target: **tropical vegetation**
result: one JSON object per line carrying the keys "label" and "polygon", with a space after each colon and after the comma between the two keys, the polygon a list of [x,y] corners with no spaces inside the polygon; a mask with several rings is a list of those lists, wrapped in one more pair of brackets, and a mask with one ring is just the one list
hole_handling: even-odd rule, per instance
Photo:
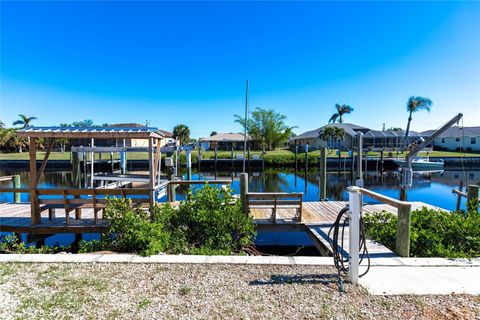
{"label": "tropical vegetation", "polygon": [[343,123],[343,117],[345,114],[349,114],[355,110],[350,106],[346,104],[342,104],[342,105],[337,103],[336,105],[335,103],[335,107],[337,111],[337,112],[332,115],[329,120],[329,123],[334,123],[338,121],[338,123]]}
{"label": "tropical vegetation", "polygon": [[189,127],[183,124],[178,124],[173,128],[173,132],[175,139],[178,139],[181,146],[182,144],[190,142],[190,131]]}
{"label": "tropical vegetation", "polygon": [[[414,257],[439,257],[456,258],[461,257],[465,258],[480,257],[480,216],[478,212],[478,202],[469,204],[467,212],[449,212],[424,208],[412,212],[411,217],[411,237],[410,254]],[[381,243],[392,250],[395,250],[397,218],[394,214],[387,212],[367,215],[363,218],[367,237]]]}
{"label": "tropical vegetation", "polygon": [[409,114],[407,125],[405,133],[404,145],[404,149],[406,149],[407,145],[407,139],[409,134],[411,121],[412,121],[412,117],[413,113],[423,110],[431,111],[430,110],[433,104],[432,100],[419,96],[412,96],[408,99],[407,104],[407,111]]}
{"label": "tropical vegetation", "polygon": [[287,118],[286,116],[271,109],[258,108],[251,112],[247,122],[244,117],[238,115],[234,115],[235,118],[234,122],[240,124],[243,128],[247,127],[247,132],[251,140],[251,146],[254,148],[265,148],[268,150],[272,150],[278,147],[282,147],[294,133],[292,131],[294,127],[288,126],[285,122]]}
{"label": "tropical vegetation", "polygon": [[28,117],[22,114],[19,114],[20,119],[13,122],[13,126],[21,125],[19,126],[22,128],[29,127],[32,121],[37,119],[38,118],[31,116],[33,117]]}
{"label": "tropical vegetation", "polygon": [[[326,127],[320,132],[319,137],[321,140],[326,141],[326,142],[332,141],[336,142],[343,141],[345,136],[345,129],[341,128],[332,125]],[[327,144],[327,148],[329,144],[327,142]]]}
{"label": "tropical vegetation", "polygon": [[141,208],[133,206],[130,199],[109,199],[104,216],[111,221],[111,227],[107,233],[102,235],[100,240],[81,243],[81,251],[85,252],[103,250],[109,250],[117,252],[133,252],[144,256],[161,253],[184,254],[240,254],[243,249],[252,244],[255,236],[255,230],[252,218],[244,214],[239,199],[234,197],[231,190],[206,185],[194,192],[190,191],[187,196],[186,200],[181,202],[177,209],[169,204],[157,205],[150,215]]}

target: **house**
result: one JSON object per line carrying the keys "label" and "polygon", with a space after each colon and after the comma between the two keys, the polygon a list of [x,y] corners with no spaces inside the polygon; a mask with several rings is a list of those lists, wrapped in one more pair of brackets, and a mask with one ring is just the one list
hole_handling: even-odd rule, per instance
{"label": "house", "polygon": [[[310,150],[314,150],[322,148],[330,148],[351,149],[353,145],[356,145],[356,136],[358,131],[363,131],[361,132],[366,133],[369,129],[364,127],[353,124],[347,123],[337,123],[333,124],[329,124],[314,130],[308,131],[294,137],[290,138],[289,143],[290,146],[304,146],[308,143]],[[339,140],[333,141],[334,140],[325,141],[319,138],[321,132],[324,128],[333,126],[341,128],[345,131],[345,135],[343,141]]]}
{"label": "house", "polygon": [[[240,133],[220,133],[209,137],[201,138],[198,141],[199,145],[202,150],[207,150],[216,148],[219,150],[232,150],[232,146],[234,150],[239,150],[243,149],[245,136]],[[248,138],[247,136],[247,140],[251,140]]]}
{"label": "house", "polygon": [[[292,146],[303,146],[308,143],[311,150],[315,150],[321,148],[339,149],[348,150],[356,149],[358,144],[357,137],[358,132],[363,132],[363,148],[370,150],[399,150],[403,148],[405,137],[405,131],[401,130],[389,130],[379,131],[353,124],[347,123],[330,124],[314,130],[308,131],[290,139],[288,143]],[[332,126],[342,128],[345,133],[343,140],[339,139],[334,140],[330,139],[327,141],[320,139],[320,133],[327,127]],[[422,140],[422,135],[414,131],[410,131],[407,140],[407,146],[416,141]]]}
{"label": "house", "polygon": [[[480,126],[472,127],[465,127],[453,126],[448,129],[437,138],[433,141],[433,148],[436,150],[444,150],[455,151],[464,150],[468,152],[471,151],[480,151]],[[431,135],[435,130],[429,130],[421,133],[423,137],[427,137]]]}

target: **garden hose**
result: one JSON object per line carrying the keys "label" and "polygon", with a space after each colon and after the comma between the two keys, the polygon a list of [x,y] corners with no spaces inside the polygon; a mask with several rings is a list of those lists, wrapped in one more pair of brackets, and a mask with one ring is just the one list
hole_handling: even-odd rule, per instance
{"label": "garden hose", "polygon": [[[348,261],[349,263],[348,253],[343,250],[345,235],[345,227],[349,225],[349,208],[347,206],[339,212],[335,221],[329,230],[328,235],[330,245],[332,249],[332,253],[335,267],[338,273],[338,284],[340,292],[344,292],[343,278],[347,277],[348,273]],[[364,258],[367,257],[367,270],[358,276],[361,277],[368,273],[370,266],[370,258],[366,244],[363,219],[360,215],[359,227],[360,225],[360,235],[359,252],[361,252],[361,256],[359,262],[360,265]]]}

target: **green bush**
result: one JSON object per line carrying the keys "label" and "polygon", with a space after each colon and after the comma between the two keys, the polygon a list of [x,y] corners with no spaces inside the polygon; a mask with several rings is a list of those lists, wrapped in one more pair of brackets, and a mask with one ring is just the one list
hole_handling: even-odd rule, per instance
{"label": "green bush", "polygon": [[234,197],[229,189],[222,189],[206,185],[201,189],[188,193],[186,200],[181,202],[177,209],[168,204],[158,205],[153,208],[151,216],[140,208],[132,207],[130,200],[114,199],[109,199],[105,211],[105,218],[110,219],[111,223],[109,230],[99,241],[81,242],[81,252],[88,252],[102,250],[109,250],[119,252],[135,252],[145,256],[159,253],[214,254],[223,254],[240,253],[245,246],[252,244],[255,234],[255,230],[252,219],[243,213],[239,200]]}
{"label": "green bush", "polygon": [[[462,212],[448,212],[433,210],[423,208],[420,210],[413,211],[411,217],[411,234],[410,255],[417,257],[440,257],[455,258],[462,257],[471,258],[480,256],[480,216],[477,211],[473,210],[466,215]],[[373,214],[367,215],[363,218],[367,237],[381,243],[390,249],[395,250],[397,218],[393,213],[383,212],[378,214]]]}
{"label": "green bush", "polygon": [[50,253],[56,253],[61,252],[70,251],[70,247],[55,246],[51,247],[49,246],[42,246],[38,248],[35,246],[28,246],[23,242],[14,234],[10,234],[8,235],[0,236],[0,254],[9,253],[21,254],[26,253],[39,253],[43,254]]}

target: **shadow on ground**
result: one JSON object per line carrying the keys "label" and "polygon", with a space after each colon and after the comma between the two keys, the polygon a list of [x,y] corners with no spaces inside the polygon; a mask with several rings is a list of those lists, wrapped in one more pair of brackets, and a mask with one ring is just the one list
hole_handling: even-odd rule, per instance
{"label": "shadow on ground", "polygon": [[338,279],[336,274],[318,274],[296,275],[274,275],[276,274],[270,276],[269,280],[262,279],[250,281],[249,285],[261,285],[284,284],[322,284],[330,286],[336,283]]}

